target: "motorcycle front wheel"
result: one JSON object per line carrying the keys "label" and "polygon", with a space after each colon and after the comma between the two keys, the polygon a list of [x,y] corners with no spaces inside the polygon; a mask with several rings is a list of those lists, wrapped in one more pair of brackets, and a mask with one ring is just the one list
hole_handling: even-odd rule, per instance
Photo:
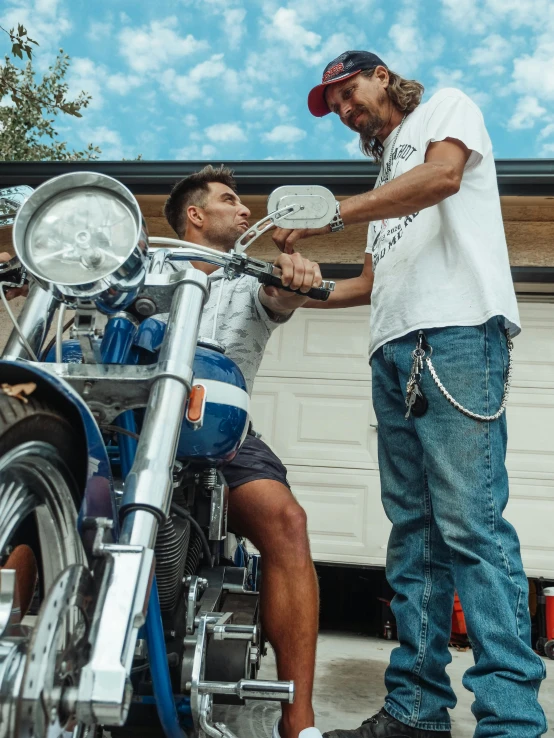
{"label": "motorcycle front wheel", "polygon": [[71,471],[76,452],[75,433],[68,421],[41,401],[30,397],[27,404],[16,398],[0,394],[0,568],[12,568],[16,570],[16,579],[22,619],[28,611],[35,612],[59,573],[72,564],[85,564],[85,557],[77,529],[77,487]]}

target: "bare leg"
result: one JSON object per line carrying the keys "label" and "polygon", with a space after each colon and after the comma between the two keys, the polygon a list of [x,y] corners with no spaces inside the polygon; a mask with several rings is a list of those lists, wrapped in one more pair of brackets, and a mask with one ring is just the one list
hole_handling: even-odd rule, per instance
{"label": "bare leg", "polygon": [[264,630],[276,654],[278,677],[283,680],[294,680],[296,693],[294,705],[284,704],[280,730],[281,738],[298,738],[299,731],[314,725],[314,714],[311,702],[314,676],[319,607],[317,578],[310,553],[305,512],[285,485],[272,480],[257,480],[235,488],[229,493],[229,519],[231,528],[251,540],[262,555],[261,619]]}

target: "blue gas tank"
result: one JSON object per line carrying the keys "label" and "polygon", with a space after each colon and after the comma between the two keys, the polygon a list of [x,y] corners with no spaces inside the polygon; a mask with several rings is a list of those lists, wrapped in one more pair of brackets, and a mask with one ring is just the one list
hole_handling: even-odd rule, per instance
{"label": "blue gas tank", "polygon": [[[200,465],[220,466],[231,461],[238,451],[248,431],[250,401],[244,377],[238,366],[222,352],[208,345],[197,345],[193,367],[193,384],[202,384],[205,389],[205,404],[201,427],[196,427],[185,418],[182,425],[177,454],[177,459]],[[165,332],[165,323],[150,317],[140,325],[134,340],[135,355],[130,357],[130,363],[154,363]],[[62,347],[62,360],[67,363],[81,363],[82,355],[78,340],[65,340]],[[55,362],[55,351],[52,347],[45,360]],[[140,411],[136,415],[140,426]]]}

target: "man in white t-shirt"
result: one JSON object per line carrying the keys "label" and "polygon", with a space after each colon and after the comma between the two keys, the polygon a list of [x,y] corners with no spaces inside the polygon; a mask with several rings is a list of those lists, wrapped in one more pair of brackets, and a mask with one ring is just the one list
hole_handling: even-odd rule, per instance
{"label": "man in white t-shirt", "polygon": [[[359,134],[362,151],[382,164],[375,190],[342,200],[332,225],[317,232],[324,235],[354,223],[370,222],[364,268],[360,277],[340,282],[328,302],[310,307],[345,307],[371,303],[370,354],[373,400],[378,422],[379,459],[383,505],[393,525],[387,553],[387,577],[396,594],[392,604],[401,645],[393,651],[385,679],[388,692],[383,710],[356,729],[330,731],[328,738],[450,737],[449,712],[457,702],[446,673],[454,591],[460,595],[476,664],[464,676],[464,685],[475,694],[476,738],[536,738],[546,732],[546,721],[536,696],[545,671],[541,658],[532,651],[527,584],[515,530],[502,516],[509,496],[505,462],[507,434],[503,409],[509,371],[511,340],[521,329],[510,271],[491,142],[478,106],[458,89],[444,89],[422,104],[423,85],[395,74],[373,53],[350,50],[331,62],[307,102],[315,117],[335,112],[344,124]],[[291,254],[298,240],[315,232],[279,230],[273,237],[280,249]]]}

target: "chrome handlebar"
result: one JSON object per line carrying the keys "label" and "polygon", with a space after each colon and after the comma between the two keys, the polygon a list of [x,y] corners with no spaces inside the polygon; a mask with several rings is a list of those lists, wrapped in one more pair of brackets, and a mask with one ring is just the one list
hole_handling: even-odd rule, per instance
{"label": "chrome handlebar", "polygon": [[233,250],[227,253],[182,240],[158,237],[150,238],[150,243],[174,247],[167,250],[167,260],[172,262],[187,261],[197,261],[212,264],[223,268],[228,278],[243,274],[253,276],[263,285],[271,286],[308,297],[315,300],[326,301],[335,287],[335,282],[328,280],[323,281],[321,287],[313,287],[306,293],[286,287],[282,283],[278,270],[270,263],[250,257]]}

